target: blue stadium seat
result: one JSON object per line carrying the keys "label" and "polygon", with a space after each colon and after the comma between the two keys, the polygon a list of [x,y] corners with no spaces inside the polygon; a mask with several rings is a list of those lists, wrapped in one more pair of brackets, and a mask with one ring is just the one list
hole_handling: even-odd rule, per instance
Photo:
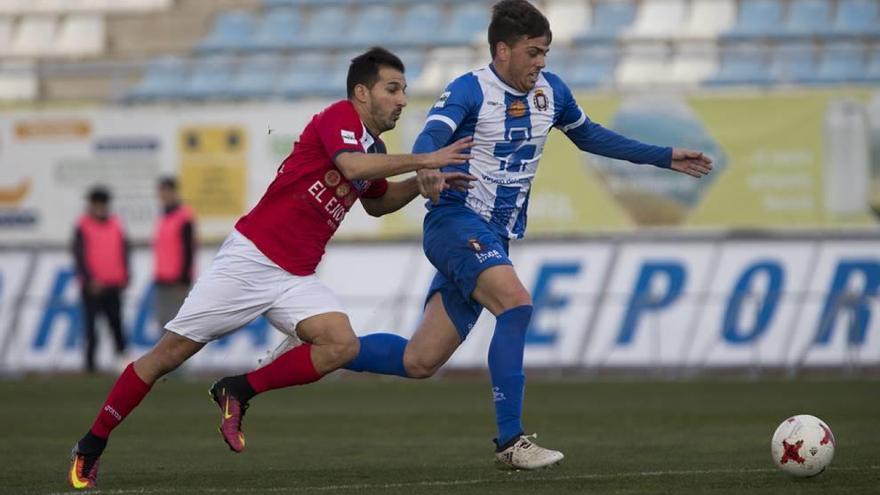
{"label": "blue stadium seat", "polygon": [[142,80],[125,95],[124,100],[129,101],[148,101],[175,97],[179,95],[188,74],[187,62],[178,57],[167,56],[152,60],[149,64]]}
{"label": "blue stadium seat", "polygon": [[877,0],[839,0],[836,17],[827,36],[838,38],[847,38],[871,36],[880,39],[880,7]]}
{"label": "blue stadium seat", "polygon": [[277,8],[265,12],[252,37],[244,43],[244,49],[251,51],[268,51],[289,49],[296,45],[302,28],[302,17],[298,9],[290,8]]}
{"label": "blue stadium seat", "polygon": [[618,52],[614,45],[609,44],[586,47],[568,55],[569,62],[564,72],[560,74],[571,87],[590,87],[609,86],[613,85],[615,78],[615,71],[618,61]]}
{"label": "blue stadium seat", "polygon": [[345,41],[349,46],[358,47],[366,47],[383,43],[388,37],[388,33],[397,29],[396,14],[395,10],[389,5],[373,5],[361,9],[353,23],[350,30],[346,33]]}
{"label": "blue stadium seat", "polygon": [[275,94],[277,75],[286,69],[287,59],[271,54],[260,54],[248,58],[240,63],[238,69],[229,84],[228,93],[231,98],[269,98]]}
{"label": "blue stadium seat", "polygon": [[347,34],[351,28],[347,10],[337,6],[329,6],[314,10],[306,23],[306,28],[298,43],[301,47],[316,48],[344,47]]}
{"label": "blue stadium seat", "polygon": [[803,39],[810,38],[821,33],[826,30],[831,21],[831,6],[828,0],[798,0],[789,4],[788,16],[782,28],[770,33],[770,37],[778,39]]}
{"label": "blue stadium seat", "polygon": [[210,34],[196,48],[197,53],[208,53],[239,50],[246,45],[254,30],[255,19],[250,13],[243,11],[231,11],[220,14],[217,18]]}
{"label": "blue stadium seat", "polygon": [[799,84],[807,82],[814,78],[816,70],[816,54],[814,46],[809,42],[794,42],[781,44],[776,46],[771,57],[770,70],[771,82],[775,84]]}
{"label": "blue stadium seat", "polygon": [[870,84],[880,84],[880,44],[875,44],[869,52],[869,59],[864,73],[858,78],[858,82]]}
{"label": "blue stadium seat", "polygon": [[811,82],[821,84],[834,84],[858,81],[865,71],[866,57],[866,48],[863,42],[855,42],[842,41],[825,44],[821,53],[818,68]]}
{"label": "blue stadium seat", "polygon": [[288,98],[295,98],[319,96],[326,88],[330,74],[328,61],[324,54],[315,52],[308,52],[295,58],[282,75],[279,85],[280,94]]}
{"label": "blue stadium seat", "polygon": [[420,50],[414,49],[401,49],[394,52],[401,59],[405,66],[405,75],[409,85],[411,86],[418,78],[424,70],[426,57],[425,53]]}
{"label": "blue stadium seat", "polygon": [[766,37],[776,32],[782,24],[783,6],[779,0],[741,0],[736,23],[732,29],[726,33],[722,34],[721,38],[728,40],[746,40],[757,38]]}
{"label": "blue stadium seat", "polygon": [[202,58],[195,63],[190,76],[182,88],[181,96],[189,99],[198,100],[216,99],[229,96],[228,91],[233,71],[234,59],[226,55],[215,55]]}
{"label": "blue stadium seat", "polygon": [[767,75],[768,63],[765,46],[751,42],[728,43],[721,47],[719,68],[717,74],[702,83],[709,86],[734,85],[761,85],[769,83]]}
{"label": "blue stadium seat", "polygon": [[404,14],[398,28],[387,33],[386,43],[390,46],[427,46],[442,43],[445,23],[445,16],[443,10],[437,5],[433,3],[421,3],[408,8]]}
{"label": "blue stadium seat", "polygon": [[625,1],[599,1],[594,4],[591,27],[585,32],[574,36],[574,43],[586,43],[600,41],[609,41],[614,40],[622,29],[630,25],[634,21],[637,10],[635,3],[629,0]]}
{"label": "blue stadium seat", "polygon": [[475,41],[479,37],[484,37],[485,33],[490,21],[490,6],[483,2],[476,2],[472,3],[467,3],[456,7],[451,14],[448,27],[443,34],[443,38],[448,45],[468,45]]}

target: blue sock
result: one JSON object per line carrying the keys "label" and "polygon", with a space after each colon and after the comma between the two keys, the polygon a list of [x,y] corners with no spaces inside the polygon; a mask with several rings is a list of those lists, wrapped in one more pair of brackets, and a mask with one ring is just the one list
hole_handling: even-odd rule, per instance
{"label": "blue sock", "polygon": [[394,334],[384,333],[377,333],[360,337],[360,350],[358,356],[343,368],[353,371],[402,376],[407,377],[403,362],[404,350],[409,340]]}
{"label": "blue sock", "polygon": [[498,432],[497,442],[500,447],[524,431],[521,420],[525,381],[523,366],[523,357],[526,332],[528,328],[533,308],[530,304],[510,309],[499,315],[489,349],[488,362],[492,382]]}

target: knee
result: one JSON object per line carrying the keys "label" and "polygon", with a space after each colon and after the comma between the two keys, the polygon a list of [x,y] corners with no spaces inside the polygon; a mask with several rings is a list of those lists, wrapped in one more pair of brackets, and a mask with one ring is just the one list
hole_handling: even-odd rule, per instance
{"label": "knee", "polygon": [[406,354],[405,352],[404,357],[404,368],[408,377],[416,379],[425,379],[433,376],[440,367],[439,363],[434,362],[421,356]]}
{"label": "knee", "polygon": [[532,299],[528,291],[523,288],[519,290],[512,290],[502,295],[499,299],[499,314],[514,308],[522,306],[532,306]]}
{"label": "knee", "polygon": [[355,359],[358,355],[360,348],[360,340],[353,334],[337,338],[327,348],[330,360],[337,367],[341,367]]}

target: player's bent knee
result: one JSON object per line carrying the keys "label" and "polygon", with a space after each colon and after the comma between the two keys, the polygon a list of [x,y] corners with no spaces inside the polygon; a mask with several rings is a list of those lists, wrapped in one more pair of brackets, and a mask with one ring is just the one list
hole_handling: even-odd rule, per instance
{"label": "player's bent knee", "polygon": [[352,333],[351,337],[345,337],[336,339],[333,343],[327,345],[326,350],[329,360],[334,367],[341,367],[355,359],[360,351],[360,342]]}
{"label": "player's bent knee", "polygon": [[416,379],[425,379],[434,375],[439,368],[440,365],[421,358],[411,358],[404,354],[404,368],[408,377]]}

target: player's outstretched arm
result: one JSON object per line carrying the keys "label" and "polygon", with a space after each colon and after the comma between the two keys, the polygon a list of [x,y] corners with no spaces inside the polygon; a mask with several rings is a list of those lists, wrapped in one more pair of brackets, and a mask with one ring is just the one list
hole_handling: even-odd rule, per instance
{"label": "player's outstretched arm", "polygon": [[712,159],[699,151],[680,148],[674,148],[672,152],[671,163],[670,169],[698,178],[707,175],[712,169]]}
{"label": "player's outstretched arm", "polygon": [[[361,198],[361,202],[366,212],[372,216],[377,217],[399,210],[420,195],[427,197],[419,186],[417,178],[413,177],[399,182],[389,182],[388,187],[384,195],[378,198]],[[442,189],[454,189],[463,191],[473,187],[471,182],[477,179],[475,176],[460,172],[438,172],[443,183]]]}
{"label": "player's outstretched arm", "polygon": [[444,166],[462,164],[471,158],[469,151],[473,141],[473,137],[465,137],[449,145],[429,153],[413,154],[392,154],[345,152],[339,154],[335,159],[335,164],[348,180],[369,180],[390,177],[404,173],[424,169],[436,169]]}

